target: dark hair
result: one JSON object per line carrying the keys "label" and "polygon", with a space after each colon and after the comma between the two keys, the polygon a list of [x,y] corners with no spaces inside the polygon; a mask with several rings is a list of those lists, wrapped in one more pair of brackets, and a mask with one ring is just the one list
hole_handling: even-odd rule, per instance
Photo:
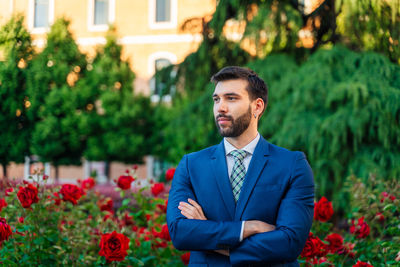
{"label": "dark hair", "polygon": [[264,108],[263,113],[267,105],[268,101],[268,89],[266,84],[255,72],[250,69],[236,66],[227,66],[222,69],[211,77],[211,81],[215,84],[221,81],[240,79],[245,80],[248,82],[247,90],[249,94],[250,99],[253,100],[260,98],[264,101]]}

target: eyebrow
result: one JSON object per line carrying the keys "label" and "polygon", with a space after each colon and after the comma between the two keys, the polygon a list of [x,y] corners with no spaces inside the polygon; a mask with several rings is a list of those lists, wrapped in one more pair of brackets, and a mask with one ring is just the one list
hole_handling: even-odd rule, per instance
{"label": "eyebrow", "polygon": [[[240,97],[240,95],[236,93],[227,93],[222,96],[235,96]],[[212,97],[218,97],[218,95],[214,93]]]}

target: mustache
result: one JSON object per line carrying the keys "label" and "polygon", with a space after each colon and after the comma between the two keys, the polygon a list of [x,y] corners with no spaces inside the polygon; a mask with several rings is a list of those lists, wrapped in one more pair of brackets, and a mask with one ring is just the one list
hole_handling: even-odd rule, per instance
{"label": "mustache", "polygon": [[216,120],[218,120],[220,118],[224,118],[229,120],[233,120],[234,119],[230,116],[228,116],[220,114],[216,116]]}

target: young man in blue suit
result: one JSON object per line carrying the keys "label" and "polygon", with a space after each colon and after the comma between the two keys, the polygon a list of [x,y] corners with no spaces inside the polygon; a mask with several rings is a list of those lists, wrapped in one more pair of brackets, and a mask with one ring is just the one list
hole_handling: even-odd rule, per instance
{"label": "young man in blue suit", "polygon": [[303,153],[289,151],[269,143],[257,132],[258,122],[267,105],[268,92],[265,83],[251,70],[239,67],[225,67],[210,79],[215,85],[213,96],[215,121],[219,132],[224,138],[220,144],[184,156],[177,168],[173,180],[168,202],[167,217],[168,226],[174,246],[178,249],[191,251],[189,266],[298,266],[297,258],[301,252],[309,233],[313,218],[314,196],[314,184],[312,171]]}

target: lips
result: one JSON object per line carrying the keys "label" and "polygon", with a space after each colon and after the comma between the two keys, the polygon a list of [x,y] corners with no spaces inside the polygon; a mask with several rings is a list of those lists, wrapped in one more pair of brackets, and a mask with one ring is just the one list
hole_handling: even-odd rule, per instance
{"label": "lips", "polygon": [[230,120],[233,120],[228,117],[223,117],[219,116],[217,117],[217,121],[219,124],[223,124],[232,121]]}

